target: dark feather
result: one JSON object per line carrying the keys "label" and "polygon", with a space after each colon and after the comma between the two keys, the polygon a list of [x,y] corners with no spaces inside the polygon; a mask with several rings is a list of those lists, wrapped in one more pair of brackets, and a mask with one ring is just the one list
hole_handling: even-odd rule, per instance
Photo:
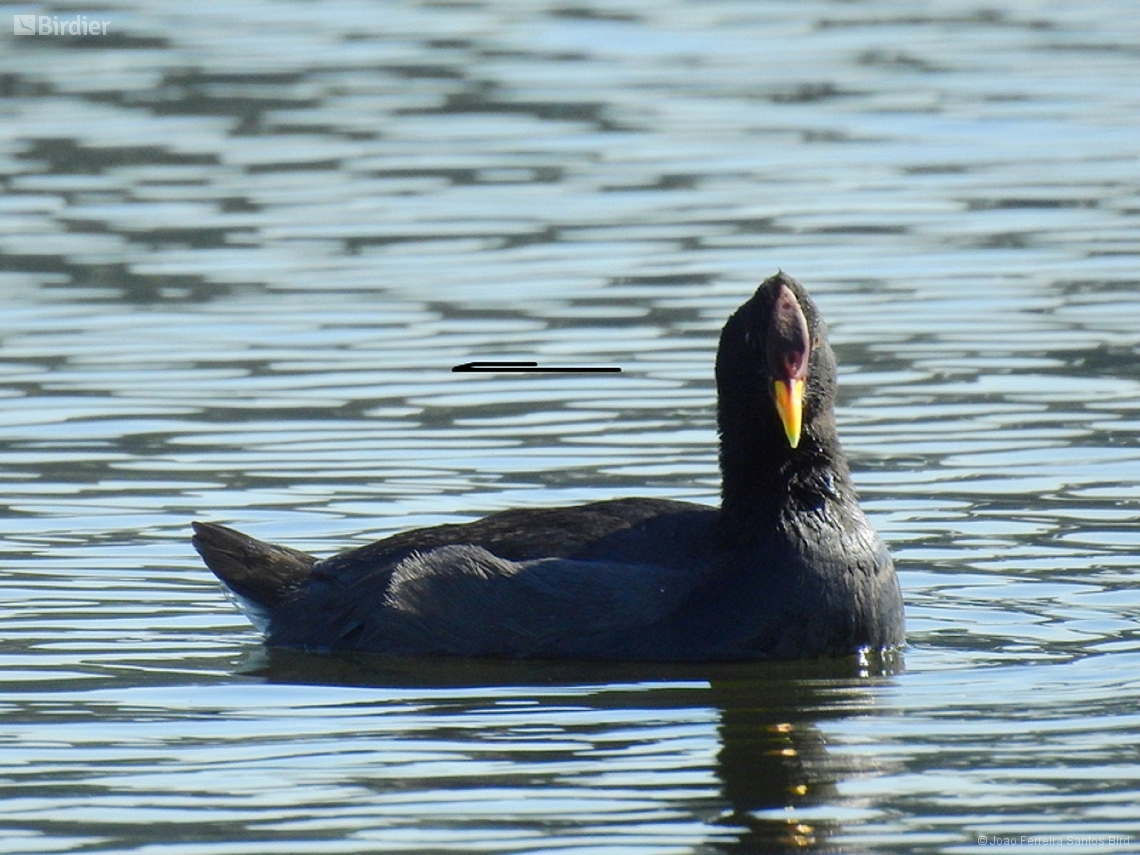
{"label": "dark feather", "polygon": [[[902,645],[904,621],[900,589],[889,554],[861,511],[837,435],[834,416],[836,367],[822,318],[801,284],[782,273],[768,279],[723,327],[716,363],[722,492],[721,509],[641,497],[568,508],[508,510],[472,523],[414,530],[320,561],[296,550],[265,544],[221,526],[196,523],[194,543],[210,568],[266,622],[268,644],[310,649],[556,658],[673,659],[796,658]],[[793,449],[771,398],[774,373],[799,376],[806,370],[802,433]]]}

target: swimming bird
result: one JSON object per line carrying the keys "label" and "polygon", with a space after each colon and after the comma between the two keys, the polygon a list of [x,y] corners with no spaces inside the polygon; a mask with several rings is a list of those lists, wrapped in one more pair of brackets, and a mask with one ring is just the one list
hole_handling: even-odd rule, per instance
{"label": "swimming bird", "polygon": [[449,524],[408,531],[322,560],[292,548],[268,544],[218,524],[194,523],[193,545],[273,645],[308,650],[558,659],[677,660],[795,659],[899,648],[904,642],[903,604],[892,558],[861,510],[835,426],[836,363],[823,320],[803,285],[781,271],[770,278],[729,318],[721,333],[715,368],[722,486],[720,507],[663,499],[622,498],[572,507],[504,510],[467,524]]}

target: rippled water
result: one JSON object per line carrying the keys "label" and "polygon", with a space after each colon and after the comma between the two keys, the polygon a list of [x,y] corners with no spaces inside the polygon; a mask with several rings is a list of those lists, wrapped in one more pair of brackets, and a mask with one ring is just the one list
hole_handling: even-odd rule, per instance
{"label": "rippled water", "polygon": [[[994,844],[1024,852],[1127,852],[1140,848],[1140,442],[1140,21],[1130,0],[1088,2],[520,3],[125,3],[7,10],[108,19],[108,37],[0,36],[0,472],[0,852],[701,852],[836,851],[973,852]],[[328,659],[265,650],[188,547],[188,520],[211,519],[323,555],[412,526],[471,518],[495,509],[638,495],[717,501],[712,362],[719,325],[763,277],[782,267],[808,285],[829,322],[841,365],[840,427],[868,511],[896,555],[909,615],[905,669],[854,664],[647,667]],[[453,375],[451,366],[480,358],[622,366],[621,375]]]}

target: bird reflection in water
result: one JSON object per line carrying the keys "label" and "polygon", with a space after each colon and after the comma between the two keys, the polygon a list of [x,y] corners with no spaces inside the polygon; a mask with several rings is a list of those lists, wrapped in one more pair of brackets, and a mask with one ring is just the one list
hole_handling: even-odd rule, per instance
{"label": "bird reflection in water", "polygon": [[[351,654],[332,657],[288,650],[259,648],[243,663],[242,672],[273,683],[386,689],[382,697],[368,703],[366,691],[350,704],[352,714],[364,716],[368,739],[384,733],[389,709],[415,710],[414,718],[387,735],[396,765],[420,743],[455,757],[447,776],[458,799],[468,790],[482,800],[501,778],[506,802],[517,800],[520,786],[532,787],[537,799],[545,788],[580,789],[585,804],[601,790],[603,798],[652,800],[663,819],[652,820],[655,829],[672,822],[702,829],[701,851],[732,852],[830,851],[842,831],[840,783],[850,778],[883,772],[885,765],[867,756],[829,750],[827,723],[877,714],[873,690],[904,667],[899,654],[786,663],[602,663],[534,662]],[[542,826],[558,836],[615,832],[615,823],[646,824],[642,808],[629,820],[611,808],[594,814],[586,807],[542,818]],[[378,755],[373,789],[397,791],[416,785],[384,772],[384,755]],[[488,742],[505,747],[496,757],[507,764],[488,777],[486,765],[476,762],[468,775],[463,767],[475,757],[486,758]],[[488,830],[534,826],[535,815],[513,816],[509,804]],[[694,750],[694,720],[707,722],[708,750]],[[636,844],[638,827],[622,830],[622,839]],[[532,751],[536,733],[546,747]]]}

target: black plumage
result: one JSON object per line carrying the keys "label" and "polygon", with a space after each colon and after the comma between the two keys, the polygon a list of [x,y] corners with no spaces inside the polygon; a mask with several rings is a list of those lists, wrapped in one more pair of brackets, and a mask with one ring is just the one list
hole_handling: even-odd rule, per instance
{"label": "black plumage", "polygon": [[891,557],[861,511],[837,434],[834,415],[836,366],[823,321],[802,285],[781,272],[765,281],[723,328],[716,363],[722,492],[722,508],[647,498],[618,499],[569,508],[507,510],[472,523],[413,530],[322,560],[212,524],[195,523],[194,544],[208,565],[241,601],[272,645],[316,650],[519,657],[651,660],[792,659],[898,647],[905,641],[902,600]]}

